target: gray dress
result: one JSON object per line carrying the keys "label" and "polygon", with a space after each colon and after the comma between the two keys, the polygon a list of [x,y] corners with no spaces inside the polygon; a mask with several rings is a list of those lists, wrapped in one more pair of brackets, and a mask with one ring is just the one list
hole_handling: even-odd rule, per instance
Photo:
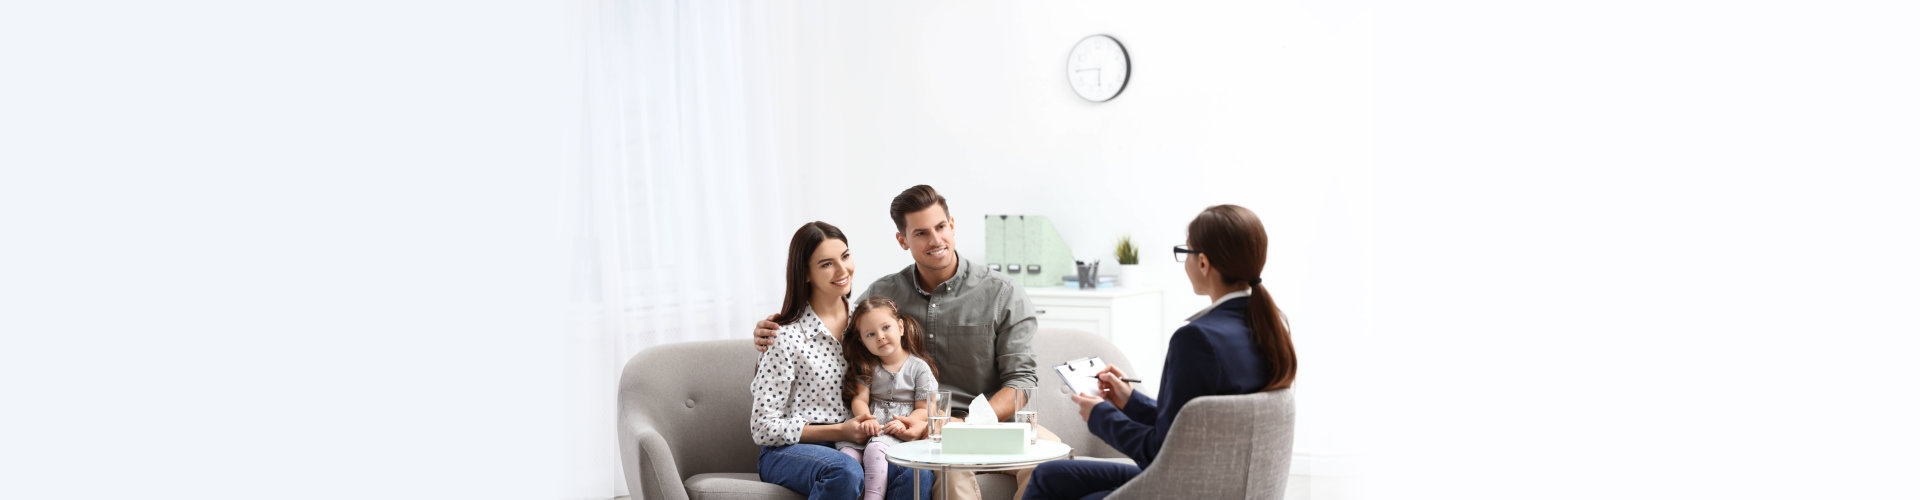
{"label": "gray dress", "polygon": [[[883,427],[895,416],[906,417],[915,412],[915,402],[924,400],[939,387],[928,364],[924,360],[910,355],[906,362],[897,373],[887,371],[884,366],[876,367],[869,389],[869,411]],[[881,434],[872,437],[869,442],[882,442],[897,444],[903,442],[890,434]],[[865,446],[848,442],[840,442],[837,446],[861,448]]]}

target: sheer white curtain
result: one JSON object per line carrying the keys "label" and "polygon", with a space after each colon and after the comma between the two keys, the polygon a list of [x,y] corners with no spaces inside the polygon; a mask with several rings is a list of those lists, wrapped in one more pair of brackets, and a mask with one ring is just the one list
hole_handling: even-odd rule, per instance
{"label": "sheer white curtain", "polygon": [[798,206],[782,163],[780,124],[785,123],[779,59],[773,52],[792,8],[744,2],[589,0],[585,18],[588,39],[587,156],[578,173],[581,200],[576,234],[574,310],[569,335],[567,480],[563,498],[605,498],[627,494],[615,444],[615,395],[620,371],[632,354],[655,344],[704,339],[746,339],[752,321],[778,309],[787,231],[781,227]]}

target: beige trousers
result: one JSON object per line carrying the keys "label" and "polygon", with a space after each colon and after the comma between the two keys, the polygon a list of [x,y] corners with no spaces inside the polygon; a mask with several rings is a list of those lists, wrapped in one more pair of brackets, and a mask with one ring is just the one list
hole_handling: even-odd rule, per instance
{"label": "beige trousers", "polygon": [[[944,488],[949,500],[982,500],[978,484],[974,477],[976,473],[968,471],[952,471],[946,483],[936,479],[935,487]],[[1024,493],[1033,472],[1033,468],[1010,471],[986,472],[986,474],[1012,474],[1016,487],[1013,498],[1016,500],[1024,497]],[[1037,439],[1058,442],[1058,436],[1045,428],[1036,424]],[[935,495],[941,494],[935,491]]]}

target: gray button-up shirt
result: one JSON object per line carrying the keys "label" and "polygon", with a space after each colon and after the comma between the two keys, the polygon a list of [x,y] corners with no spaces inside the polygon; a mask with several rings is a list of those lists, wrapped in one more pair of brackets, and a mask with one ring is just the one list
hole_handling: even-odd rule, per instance
{"label": "gray button-up shirt", "polygon": [[877,295],[894,299],[903,314],[917,320],[928,334],[930,352],[937,367],[941,389],[953,392],[955,408],[963,408],[979,395],[992,393],[1004,387],[1033,388],[1037,386],[1036,363],[1032,342],[1037,326],[1034,308],[1024,289],[1009,278],[972,263],[956,254],[958,270],[952,278],[930,290],[922,290],[918,281],[916,265],[911,265],[899,272],[881,277],[866,290],[861,299]]}

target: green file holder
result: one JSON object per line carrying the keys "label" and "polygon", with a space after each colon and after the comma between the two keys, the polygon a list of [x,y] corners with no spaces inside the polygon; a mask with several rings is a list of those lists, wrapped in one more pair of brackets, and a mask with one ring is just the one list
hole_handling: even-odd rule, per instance
{"label": "green file holder", "polygon": [[1035,215],[1010,215],[988,214],[986,218],[987,264],[991,270],[998,263],[998,269],[1025,287],[1053,287],[1062,285],[1063,277],[1074,273],[1074,259],[1064,240],[1047,217]]}
{"label": "green file holder", "polygon": [[985,243],[985,263],[991,271],[1005,272],[1007,261],[1005,247],[1005,241],[1006,215],[986,215],[984,227]]}

